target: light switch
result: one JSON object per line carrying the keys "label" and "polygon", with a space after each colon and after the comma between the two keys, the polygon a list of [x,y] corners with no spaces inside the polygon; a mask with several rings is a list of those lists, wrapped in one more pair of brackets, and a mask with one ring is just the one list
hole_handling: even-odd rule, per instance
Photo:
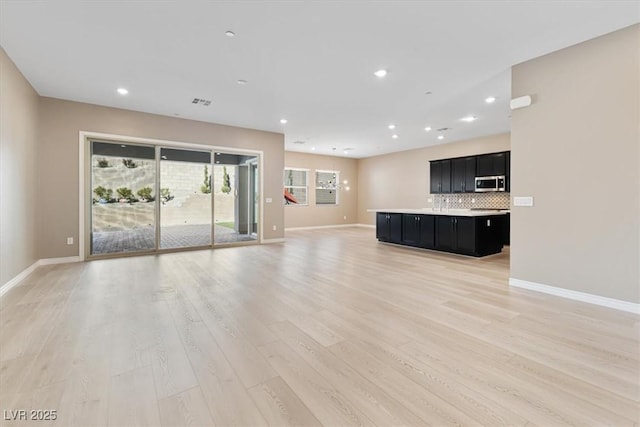
{"label": "light switch", "polygon": [[272,198],[267,197],[265,201],[267,203],[272,203]]}
{"label": "light switch", "polygon": [[519,197],[514,197],[514,206],[531,207],[533,206],[533,196],[517,196]]}

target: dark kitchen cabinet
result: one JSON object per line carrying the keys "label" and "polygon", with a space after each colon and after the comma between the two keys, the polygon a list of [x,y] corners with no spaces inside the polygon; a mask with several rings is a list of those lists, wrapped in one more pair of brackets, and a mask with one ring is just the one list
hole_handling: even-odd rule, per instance
{"label": "dark kitchen cabinet", "polygon": [[476,222],[476,218],[470,217],[455,217],[456,250],[462,253],[473,254],[476,250],[476,235],[475,231]]}
{"label": "dark kitchen cabinet", "polygon": [[380,213],[379,211],[376,215],[376,237],[378,240],[392,243],[402,243],[402,218],[403,214],[399,213]]}
{"label": "dark kitchen cabinet", "polygon": [[451,159],[445,159],[447,160],[430,161],[430,190],[431,194],[451,193]]}
{"label": "dark kitchen cabinet", "polygon": [[502,236],[502,241],[503,245],[509,246],[510,244],[510,214],[505,214],[502,220],[503,222],[502,227],[503,231]]}
{"label": "dark kitchen cabinet", "polygon": [[507,151],[505,154],[506,167],[505,168],[505,190],[506,192],[510,192],[510,179],[511,175],[510,171],[511,167],[510,155],[510,151]]}
{"label": "dark kitchen cabinet", "polygon": [[468,157],[451,159],[451,187],[453,193],[470,193],[475,191],[476,163],[477,156],[472,156]]}
{"label": "dark kitchen cabinet", "polygon": [[453,222],[454,217],[444,216],[436,216],[436,248],[442,250],[449,251],[453,251],[456,246],[455,242],[454,221]]}
{"label": "dark kitchen cabinet", "polygon": [[503,244],[503,222],[500,216],[482,217],[438,216],[436,219],[436,244],[435,248],[439,250],[474,256],[483,256],[501,252]]}
{"label": "dark kitchen cabinet", "polygon": [[428,249],[432,249],[479,257],[501,252],[504,240],[504,223],[509,218],[502,215],[491,215],[479,217],[416,214],[404,213],[388,213],[378,212],[376,216],[376,236],[379,241],[400,244]]}
{"label": "dark kitchen cabinet", "polygon": [[402,244],[424,248],[433,248],[435,245],[435,219],[433,215],[407,214],[403,214],[402,219]]}
{"label": "dark kitchen cabinet", "polygon": [[439,216],[436,220],[437,234],[436,248],[443,250],[469,254],[475,253],[475,217],[469,217]]}
{"label": "dark kitchen cabinet", "polygon": [[498,153],[486,154],[477,156],[477,176],[501,176],[506,174],[506,152],[502,152]]}

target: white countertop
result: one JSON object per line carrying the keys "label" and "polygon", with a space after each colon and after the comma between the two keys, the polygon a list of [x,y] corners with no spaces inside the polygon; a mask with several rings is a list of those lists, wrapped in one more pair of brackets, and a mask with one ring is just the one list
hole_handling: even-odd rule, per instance
{"label": "white countertop", "polygon": [[407,209],[368,209],[367,212],[401,213],[412,214],[437,215],[458,216],[464,216],[471,217],[480,216],[503,215],[510,213],[510,210],[480,210],[458,209],[449,209],[435,210],[431,208],[411,208]]}

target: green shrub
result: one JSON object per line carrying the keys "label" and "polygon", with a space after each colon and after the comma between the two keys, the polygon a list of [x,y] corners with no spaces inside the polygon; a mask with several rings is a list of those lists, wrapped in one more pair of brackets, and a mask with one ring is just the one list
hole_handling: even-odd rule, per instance
{"label": "green shrub", "polygon": [[122,163],[126,166],[125,167],[133,169],[133,168],[137,168],[138,165],[131,159],[122,159]]}
{"label": "green shrub", "polygon": [[226,194],[229,194],[231,190],[230,178],[228,173],[227,172],[226,166],[223,166],[223,184],[221,187],[221,191]]}
{"label": "green shrub", "polygon": [[169,188],[161,188],[160,191],[162,205],[169,201],[173,199],[174,197],[175,196],[171,195]]}
{"label": "green shrub", "polygon": [[130,202],[133,200],[133,191],[126,187],[121,187],[116,190],[117,193],[119,197],[119,200],[124,199],[125,199]]}
{"label": "green shrub", "polygon": [[94,193],[95,193],[99,200],[105,200],[103,201],[108,202],[112,201],[113,195],[113,191],[112,189],[108,189],[102,186],[99,186],[94,189]]}
{"label": "green shrub", "polygon": [[109,161],[103,158],[102,159],[98,159],[97,163],[99,168],[105,168],[110,167]]}
{"label": "green shrub", "polygon": [[204,167],[204,182],[202,186],[201,187],[201,192],[205,194],[210,194],[211,192],[211,178],[208,172],[208,168],[206,164]]}
{"label": "green shrub", "polygon": [[146,200],[147,201],[153,201],[152,192],[152,188],[147,186],[142,188],[137,191],[137,195],[142,199]]}

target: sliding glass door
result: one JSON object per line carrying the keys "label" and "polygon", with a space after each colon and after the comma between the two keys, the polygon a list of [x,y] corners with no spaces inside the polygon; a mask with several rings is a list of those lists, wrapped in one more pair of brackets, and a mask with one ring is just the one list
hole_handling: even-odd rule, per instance
{"label": "sliding glass door", "polygon": [[166,148],[160,148],[160,249],[186,248],[211,245],[212,219],[211,176],[211,152]]}
{"label": "sliding glass door", "polygon": [[89,257],[133,253],[152,253],[160,251],[257,241],[259,233],[259,192],[260,184],[258,156],[226,152],[104,141],[90,141],[88,160],[90,164],[88,178],[91,195],[87,222]]}
{"label": "sliding glass door", "polygon": [[156,249],[155,192],[156,172],[155,149],[150,146],[101,142],[94,141],[91,145],[90,161],[91,165],[90,187],[91,191],[90,228],[90,254],[94,255],[148,251]]}
{"label": "sliding glass door", "polygon": [[259,198],[259,180],[257,172],[257,157],[216,151],[215,156],[213,182],[215,227],[214,228],[214,241],[216,245],[257,240],[258,226],[256,213],[258,209],[256,205]]}

